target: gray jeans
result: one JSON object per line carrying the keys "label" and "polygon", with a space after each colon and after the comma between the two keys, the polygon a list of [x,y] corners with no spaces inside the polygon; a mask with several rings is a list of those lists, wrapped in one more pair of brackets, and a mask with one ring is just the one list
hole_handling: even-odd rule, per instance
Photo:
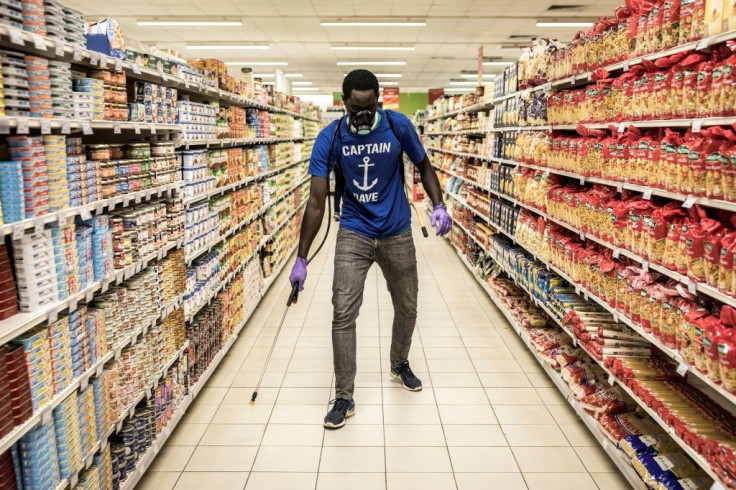
{"label": "gray jeans", "polygon": [[375,261],[383,272],[392,300],[394,311],[390,357],[391,366],[395,367],[407,360],[417,316],[417,303],[418,283],[416,253],[411,230],[392,237],[375,239],[365,237],[341,228],[338,232],[335,255],[335,268],[333,282],[333,316],[332,331],[334,366],[336,381],[336,397],[352,400],[356,370],[356,322],[362,302],[365,279],[369,269]]}

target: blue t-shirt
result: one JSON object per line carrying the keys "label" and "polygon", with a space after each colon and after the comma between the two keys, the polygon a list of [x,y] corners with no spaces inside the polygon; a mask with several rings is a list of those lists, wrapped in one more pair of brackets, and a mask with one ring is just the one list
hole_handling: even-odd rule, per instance
{"label": "blue t-shirt", "polygon": [[[406,116],[398,112],[388,111],[399,141],[394,136],[384,111],[378,108],[382,116],[378,125],[369,135],[360,135],[349,130],[347,116],[343,122],[333,145],[330,169],[339,163],[345,182],[340,226],[363,236],[374,238],[381,238],[397,235],[410,227],[411,221],[410,207],[402,187],[401,173],[403,169],[401,155],[402,149],[414,164],[419,164],[424,160],[426,153],[412,124]],[[309,175],[328,178],[328,156],[329,146],[339,121],[334,121],[319,133],[310,158]]]}

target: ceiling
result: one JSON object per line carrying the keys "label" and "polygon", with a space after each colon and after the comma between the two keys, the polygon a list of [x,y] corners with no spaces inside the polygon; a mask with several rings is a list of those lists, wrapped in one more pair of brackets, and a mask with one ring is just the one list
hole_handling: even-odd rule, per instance
{"label": "ceiling", "polygon": [[[204,2],[191,0],[65,0],[66,4],[83,11],[89,21],[108,17],[117,20],[126,36],[161,48],[168,47],[180,52],[185,58],[212,57],[227,61],[285,61],[289,66],[278,68],[287,73],[304,73],[303,81],[310,81],[324,93],[340,91],[343,75],[352,68],[337,66],[337,61],[406,61],[406,66],[367,67],[377,73],[400,73],[399,85],[402,92],[425,91],[429,88],[444,88],[463,71],[476,70],[478,46],[483,45],[485,56],[506,60],[516,60],[520,52],[518,48],[501,45],[522,41],[509,36],[555,37],[565,41],[571,39],[577,28],[537,28],[535,24],[538,18],[592,18],[610,14],[622,0],[365,0],[360,2],[325,0],[208,0]],[[168,20],[180,16],[195,17],[199,20],[226,16],[242,19],[243,25],[236,27],[184,27],[136,26],[137,19],[158,17]],[[426,22],[426,27],[320,27],[320,21],[338,19],[355,20],[403,21],[408,19]],[[200,51],[187,50],[185,45],[198,43],[267,43],[271,49],[255,51],[210,50]],[[394,45],[413,46],[415,51],[397,52],[333,51],[330,47],[346,45]],[[574,4],[581,7],[572,11],[547,11],[552,5]],[[253,67],[256,73],[272,73],[275,68]],[[503,67],[485,67],[486,73],[498,73]]]}

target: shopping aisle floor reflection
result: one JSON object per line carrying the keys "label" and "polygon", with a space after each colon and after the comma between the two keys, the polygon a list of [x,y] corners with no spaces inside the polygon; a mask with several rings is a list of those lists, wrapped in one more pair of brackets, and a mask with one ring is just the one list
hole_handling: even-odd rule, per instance
{"label": "shopping aisle floor reflection", "polygon": [[382,489],[566,489],[621,489],[629,487],[497,309],[463,265],[447,241],[433,236],[425,240],[417,228],[414,232],[420,280],[418,322],[410,357],[412,368],[425,385],[419,394],[406,391],[388,375],[392,309],[385,282],[376,265],[369,272],[358,327],[358,371],[355,396],[356,413],[342,430],[325,431],[321,424],[334,390],[330,328],[334,238],[310,266],[305,290],[288,314],[254,408],[248,402],[274,337],[289,291],[286,268],[167,443],[138,488],[159,490],[215,488],[219,490]]}

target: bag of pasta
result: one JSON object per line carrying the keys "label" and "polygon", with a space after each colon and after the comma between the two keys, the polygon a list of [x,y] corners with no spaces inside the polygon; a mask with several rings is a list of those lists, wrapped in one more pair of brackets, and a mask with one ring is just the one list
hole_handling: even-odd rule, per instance
{"label": "bag of pasta", "polygon": [[733,264],[734,250],[736,250],[736,231],[732,231],[725,234],[721,241],[721,251],[718,272],[718,282],[717,286],[719,290],[725,294],[731,294],[732,285],[734,276],[733,271]]}
{"label": "bag of pasta", "polygon": [[677,45],[679,42],[680,8],[681,4],[681,0],[665,0],[663,7],[664,10],[662,18],[662,49],[668,49]]}
{"label": "bag of pasta", "polygon": [[715,233],[722,227],[719,221],[707,218],[703,209],[698,209],[701,216],[700,221],[693,224],[688,230],[686,238],[687,250],[687,274],[690,279],[696,282],[705,282],[706,277],[705,272],[705,242],[710,233]]}
{"label": "bag of pasta", "polygon": [[724,306],[720,314],[721,321],[727,328],[718,339],[718,349],[721,368],[721,376],[724,389],[732,393],[736,393],[736,310],[729,306]]}

